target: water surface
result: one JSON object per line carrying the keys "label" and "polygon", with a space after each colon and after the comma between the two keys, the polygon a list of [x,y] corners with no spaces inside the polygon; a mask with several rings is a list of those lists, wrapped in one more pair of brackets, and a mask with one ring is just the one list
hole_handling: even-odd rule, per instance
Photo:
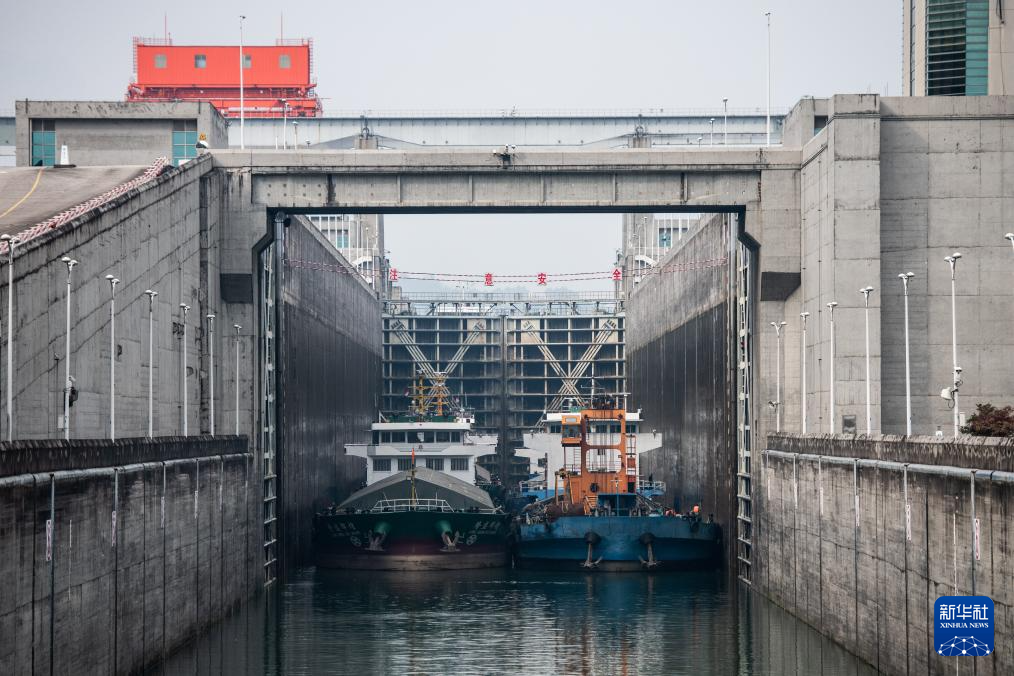
{"label": "water surface", "polygon": [[162,664],[167,674],[579,674],[812,675],[864,675],[874,670],[768,601],[726,580],[724,573],[622,574],[573,574],[507,570],[410,573],[349,572],[307,568],[272,593],[255,600]]}

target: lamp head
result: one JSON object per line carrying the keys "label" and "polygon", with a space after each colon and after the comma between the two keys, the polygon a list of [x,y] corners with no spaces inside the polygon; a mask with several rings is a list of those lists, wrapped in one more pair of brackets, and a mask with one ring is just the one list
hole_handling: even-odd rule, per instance
{"label": "lamp head", "polygon": [[210,320],[214,320],[216,316],[214,313],[210,313],[206,315],[206,318]]}
{"label": "lamp head", "polygon": [[1014,233],[1006,233],[1004,237],[1006,238],[1004,239],[1010,240],[1013,244],[1014,242]]}
{"label": "lamp head", "polygon": [[805,319],[806,317],[810,316],[810,313],[808,312],[801,312],[800,315],[802,317]]}
{"label": "lamp head", "polygon": [[[0,241],[2,241],[6,242],[10,240],[11,240],[11,236],[8,234],[2,234],[4,235],[0,235]],[[1011,236],[1014,237],[1014,235]]]}
{"label": "lamp head", "polygon": [[234,324],[234,327],[237,332],[242,328],[242,326],[238,324]]}
{"label": "lamp head", "polygon": [[144,294],[147,295],[151,299],[158,295],[158,292],[149,289],[144,291]]}
{"label": "lamp head", "polygon": [[826,305],[831,309],[832,309],[838,305],[838,303],[834,301],[830,302],[829,301]]}
{"label": "lamp head", "polygon": [[114,277],[112,274],[107,274],[105,277],[106,280],[111,281],[115,278]]}

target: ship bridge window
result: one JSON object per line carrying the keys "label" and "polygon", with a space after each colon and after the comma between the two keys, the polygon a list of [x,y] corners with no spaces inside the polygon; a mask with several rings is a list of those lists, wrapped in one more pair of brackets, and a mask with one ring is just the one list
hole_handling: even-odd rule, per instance
{"label": "ship bridge window", "polygon": [[562,433],[564,437],[572,438],[576,438],[580,436],[580,425],[567,425],[562,428]]}
{"label": "ship bridge window", "polygon": [[451,458],[451,471],[468,471],[469,467],[469,463],[468,458]]}
{"label": "ship bridge window", "polygon": [[390,458],[373,458],[373,472],[389,472],[391,469],[391,462]]}
{"label": "ship bridge window", "polygon": [[614,434],[619,434],[621,430],[619,424],[614,424],[610,426],[610,432]]}
{"label": "ship bridge window", "polygon": [[426,459],[426,468],[437,471],[443,471],[444,467],[444,458],[440,457],[430,457]]}
{"label": "ship bridge window", "polygon": [[451,432],[451,442],[454,443],[460,443],[461,441],[461,433],[458,431],[455,431]]}
{"label": "ship bridge window", "polygon": [[437,443],[450,443],[450,431],[437,431],[435,434],[435,438]]}
{"label": "ship bridge window", "polygon": [[194,54],[194,64],[195,68],[202,69],[206,68],[207,64],[207,59],[206,55],[202,54]]}
{"label": "ship bridge window", "polygon": [[412,467],[412,458],[398,458],[397,463],[398,471],[409,471]]}
{"label": "ship bridge window", "polygon": [[551,424],[549,427],[549,432],[553,434],[559,434],[561,431],[561,425],[559,424]]}
{"label": "ship bridge window", "polygon": [[635,423],[628,423],[627,426],[627,433],[630,434],[637,434],[637,424]]}
{"label": "ship bridge window", "polygon": [[248,54],[243,54],[243,69],[250,69],[252,66],[252,56]]}
{"label": "ship bridge window", "polygon": [[392,433],[387,431],[383,431],[385,432],[381,432],[381,443],[392,443]]}
{"label": "ship bridge window", "polygon": [[373,445],[376,445],[380,443],[381,432],[374,431],[372,434],[372,441]]}
{"label": "ship bridge window", "polygon": [[287,69],[291,68],[291,58],[289,54],[280,54],[279,57],[279,68],[283,69]]}
{"label": "ship bridge window", "polygon": [[157,69],[163,69],[167,68],[167,58],[166,54],[154,54],[154,67]]}
{"label": "ship bridge window", "polygon": [[424,443],[434,443],[434,431],[425,431],[421,433],[421,441]]}

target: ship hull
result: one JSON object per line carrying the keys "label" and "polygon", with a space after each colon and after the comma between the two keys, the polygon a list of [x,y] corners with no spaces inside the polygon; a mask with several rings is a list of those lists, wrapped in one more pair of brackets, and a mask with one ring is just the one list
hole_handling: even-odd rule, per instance
{"label": "ship hull", "polygon": [[412,570],[447,570],[502,567],[509,563],[507,542],[509,528],[507,515],[460,512],[403,511],[399,512],[346,514],[342,513],[316,515],[314,523],[314,543],[317,566],[334,568],[405,571]]}
{"label": "ship hull", "polygon": [[[587,571],[678,570],[712,568],[720,564],[721,528],[716,524],[669,517],[566,516],[549,523],[520,525],[514,560],[517,567]],[[588,551],[589,533],[593,533],[591,557]],[[647,544],[646,540],[651,540],[651,553]],[[593,565],[587,567],[589,557]]]}

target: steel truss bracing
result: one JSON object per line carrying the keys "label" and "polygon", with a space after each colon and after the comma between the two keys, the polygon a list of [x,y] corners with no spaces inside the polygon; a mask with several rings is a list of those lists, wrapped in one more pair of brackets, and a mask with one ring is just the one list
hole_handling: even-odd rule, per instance
{"label": "steel truss bracing", "polygon": [[450,396],[475,413],[477,431],[500,435],[503,456],[521,444],[523,432],[536,426],[546,410],[558,410],[565,397],[588,398],[593,374],[598,391],[621,392],[625,391],[623,314],[490,316],[471,314],[414,314],[384,315],[384,380],[382,409],[386,415],[407,411],[409,403],[406,392],[410,391],[414,374],[429,379],[437,372],[446,373]]}

